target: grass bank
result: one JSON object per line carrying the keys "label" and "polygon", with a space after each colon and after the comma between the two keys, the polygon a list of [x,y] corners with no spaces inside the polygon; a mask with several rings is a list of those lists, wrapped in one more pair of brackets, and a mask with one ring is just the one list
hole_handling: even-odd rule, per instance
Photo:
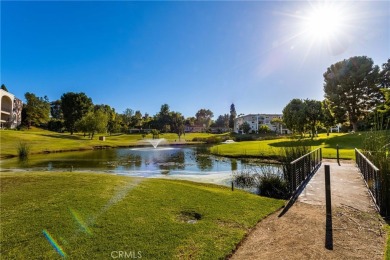
{"label": "grass bank", "polygon": [[363,139],[362,133],[346,134],[331,133],[329,137],[325,134],[321,134],[312,140],[309,138],[305,138],[298,142],[297,140],[289,138],[283,138],[270,140],[235,142],[237,143],[215,145],[211,149],[211,153],[223,156],[236,157],[254,157],[275,158],[281,154],[283,147],[289,147],[299,145],[311,146],[314,149],[322,146],[323,157],[328,158],[336,158],[336,148],[339,144],[339,150],[340,158],[345,159],[354,159],[354,148],[361,148]]}
{"label": "grass bank", "polygon": [[[105,135],[106,139],[105,141],[99,141],[98,138],[99,134],[95,135],[95,139],[91,140],[82,134],[76,133],[72,135],[68,133],[58,133],[35,128],[31,128],[33,129],[20,131],[12,130],[0,130],[0,139],[1,147],[0,154],[1,158],[16,156],[18,153],[17,148],[21,142],[25,143],[29,145],[31,154],[49,152],[56,152],[78,150],[89,150],[98,147],[110,147],[137,146],[143,138],[141,134],[116,134],[109,136]],[[214,134],[200,133],[189,133],[184,136],[182,136],[181,141],[185,141],[191,143],[194,138],[205,138],[215,136]],[[160,138],[164,138],[171,144],[176,144],[180,143],[177,135],[172,133],[162,134],[161,133]],[[144,138],[152,138],[152,135],[148,135]]]}
{"label": "grass bank", "polygon": [[0,173],[1,187],[1,256],[8,259],[38,258],[53,259],[62,255],[77,259],[97,259],[117,257],[120,251],[147,259],[171,259],[175,258],[220,259],[230,254],[245,235],[257,222],[282,206],[284,201],[261,197],[238,190],[232,191],[226,187],[181,181],[135,178],[114,175],[61,172],[63,173],[30,172],[26,173]]}

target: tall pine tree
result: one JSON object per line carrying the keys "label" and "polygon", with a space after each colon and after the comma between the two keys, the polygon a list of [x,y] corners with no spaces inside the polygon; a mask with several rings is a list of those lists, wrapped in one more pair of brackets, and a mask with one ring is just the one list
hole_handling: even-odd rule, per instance
{"label": "tall pine tree", "polygon": [[229,128],[233,129],[234,127],[234,120],[237,116],[237,115],[234,103],[232,103],[230,107],[229,125]]}

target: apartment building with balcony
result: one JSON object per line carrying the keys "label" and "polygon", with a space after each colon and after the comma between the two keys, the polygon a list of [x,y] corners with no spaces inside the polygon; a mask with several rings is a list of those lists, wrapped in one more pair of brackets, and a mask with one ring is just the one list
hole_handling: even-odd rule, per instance
{"label": "apartment building with balcony", "polygon": [[241,125],[245,122],[247,122],[251,128],[250,133],[258,133],[261,126],[264,125],[268,126],[271,131],[276,132],[280,134],[288,134],[292,132],[283,125],[283,124],[278,123],[274,123],[271,121],[275,118],[282,119],[282,114],[249,114],[243,116],[237,117],[234,121],[234,132],[239,133],[241,133]]}
{"label": "apartment building with balcony", "polygon": [[0,89],[0,103],[1,111],[0,124],[0,128],[15,128],[21,124],[21,116],[22,108],[23,104],[21,100],[17,98],[12,94],[2,89]]}

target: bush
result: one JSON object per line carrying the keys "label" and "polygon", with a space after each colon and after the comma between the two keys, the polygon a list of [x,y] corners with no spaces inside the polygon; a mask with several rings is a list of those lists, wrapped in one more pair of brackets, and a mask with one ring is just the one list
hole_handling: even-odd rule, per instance
{"label": "bush", "polygon": [[210,137],[194,137],[192,140],[192,141],[197,142],[203,142],[209,144],[215,144],[223,142],[229,139],[229,136],[212,136]]}
{"label": "bush", "polygon": [[287,199],[289,196],[289,192],[287,183],[282,177],[282,176],[270,173],[267,173],[261,176],[260,177],[260,182],[258,186],[259,194],[263,196],[280,199]]}
{"label": "bush", "polygon": [[243,141],[253,141],[257,140],[257,136],[255,135],[245,134],[241,134],[243,135],[236,135],[235,140],[236,141],[238,142]]}
{"label": "bush", "polygon": [[283,179],[283,175],[280,169],[272,165],[264,165],[259,168],[255,169],[248,169],[234,174],[233,178],[233,182],[237,187],[244,188],[256,188],[259,195],[274,198],[281,199],[285,199],[289,197],[288,187],[287,182]]}
{"label": "bush", "polygon": [[51,119],[48,123],[47,128],[49,129],[47,130],[58,132],[64,132],[65,130],[64,122],[61,120],[55,119]]}
{"label": "bush", "polygon": [[257,183],[258,178],[258,174],[253,172],[249,170],[244,170],[238,173],[233,173],[233,182],[235,186],[242,188],[247,188],[256,187],[258,182]]}
{"label": "bush", "polygon": [[18,154],[19,158],[25,160],[26,158],[27,160],[30,153],[30,145],[26,143],[21,141],[20,143],[19,141],[19,144],[17,148],[18,152]]}

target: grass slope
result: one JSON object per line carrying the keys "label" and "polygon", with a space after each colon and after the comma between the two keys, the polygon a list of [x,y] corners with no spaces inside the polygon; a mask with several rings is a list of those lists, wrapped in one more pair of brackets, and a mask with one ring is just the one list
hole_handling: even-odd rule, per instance
{"label": "grass slope", "polygon": [[[233,157],[248,157],[252,156],[271,157],[275,157],[281,154],[283,147],[296,146],[299,141],[287,138],[282,138],[270,140],[254,141],[238,142],[230,144],[223,144],[212,147],[211,152],[219,155]],[[347,159],[354,159],[354,148],[361,148],[363,137],[364,134],[359,133],[349,134],[336,134],[334,133],[327,137],[326,134],[321,134],[313,140],[309,138],[305,138],[298,143],[315,148],[322,147],[323,158],[336,158],[336,146],[339,145],[340,158]]]}
{"label": "grass slope", "polygon": [[[106,135],[106,141],[99,141],[97,134],[92,141],[88,137],[84,137],[83,134],[77,134],[71,135],[68,133],[57,133],[36,128],[32,128],[31,130],[18,131],[14,130],[0,130],[0,141],[1,145],[0,156],[3,158],[17,155],[17,148],[20,142],[26,142],[31,148],[31,153],[54,152],[76,150],[87,150],[99,146],[117,147],[124,146],[136,146],[142,138],[142,134],[133,134],[129,135],[125,134],[120,134],[109,136]],[[213,134],[201,133],[190,133],[180,138],[183,141],[191,142],[196,137],[207,137],[214,136]],[[171,133],[167,134],[161,134],[159,138],[164,138],[172,144],[179,143],[178,135]],[[152,138],[152,135],[149,135],[144,138]]]}
{"label": "grass slope", "polygon": [[[1,255],[5,258],[28,259],[43,258],[60,258],[60,254],[77,259],[98,259],[118,256],[119,251],[149,259],[193,258],[202,259],[218,259],[230,254],[245,235],[257,222],[282,206],[284,201],[261,197],[238,190],[232,191],[225,187],[180,181],[136,178],[100,174],[27,172],[29,173],[0,173],[1,187]],[[192,224],[187,222],[196,216],[200,213],[200,220]]]}

